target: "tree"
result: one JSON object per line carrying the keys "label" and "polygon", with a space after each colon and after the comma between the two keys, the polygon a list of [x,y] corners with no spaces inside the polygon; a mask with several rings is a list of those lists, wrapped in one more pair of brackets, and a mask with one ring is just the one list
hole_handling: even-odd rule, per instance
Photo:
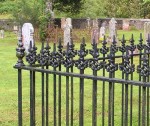
{"label": "tree", "polygon": [[84,2],[84,0],[55,0],[54,3],[54,9],[58,10],[59,11],[67,12],[68,14],[68,12],[74,14],[75,14],[79,13],[81,9]]}
{"label": "tree", "polygon": [[9,13],[13,10],[15,6],[15,2],[12,1],[14,0],[0,0],[0,14]]}
{"label": "tree", "polygon": [[130,18],[137,18],[141,17],[141,12],[142,6],[141,6],[143,2],[144,1],[138,0],[110,0],[112,1],[108,0],[105,0],[105,10],[104,14],[108,17],[115,17]]}
{"label": "tree", "polygon": [[150,18],[150,0],[144,0],[142,4],[141,11],[141,16],[144,18]]}
{"label": "tree", "polygon": [[81,17],[88,17],[93,18],[100,17],[104,17],[104,4],[103,0],[96,0],[88,1],[90,0],[85,0],[85,1],[79,15],[76,16]]}
{"label": "tree", "polygon": [[35,1],[37,0],[18,0],[16,3],[16,5],[13,10],[12,13],[13,16],[15,21],[21,24],[21,25],[26,22],[29,22],[33,24],[35,28],[36,27],[39,25],[39,18],[42,13],[41,11],[41,7],[42,7],[40,3],[38,2]]}

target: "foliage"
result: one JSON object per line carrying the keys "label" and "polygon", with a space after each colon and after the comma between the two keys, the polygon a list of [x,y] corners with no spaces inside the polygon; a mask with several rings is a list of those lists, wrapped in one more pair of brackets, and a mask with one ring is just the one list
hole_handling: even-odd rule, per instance
{"label": "foliage", "polygon": [[22,25],[23,23],[28,22],[32,23],[35,26],[33,27],[37,27],[39,25],[39,21],[38,19],[42,12],[41,11],[41,5],[34,0],[19,0],[16,2],[16,6],[13,10],[12,13],[14,18],[16,22],[18,22]]}
{"label": "foliage", "polygon": [[54,2],[54,8],[60,12],[63,12],[61,11],[68,13],[76,14],[80,12],[80,8],[81,9],[84,2],[84,0],[57,0],[55,1]]}
{"label": "foliage", "polygon": [[13,10],[15,6],[15,2],[14,2],[11,0],[0,0],[0,14],[9,13],[12,11],[13,11]]}
{"label": "foliage", "polygon": [[33,23],[31,24],[35,27],[33,28],[39,28],[40,34],[40,36],[41,40],[45,40],[46,36],[46,30],[47,24],[50,18],[50,14],[48,13],[44,13],[44,4],[40,2],[38,2],[35,0],[19,0],[16,2],[16,6],[12,12],[13,16],[15,21],[19,23],[21,25],[23,25],[23,23],[27,23],[28,22]]}
{"label": "foliage", "polygon": [[113,1],[107,0],[105,2],[105,15],[108,17],[115,17],[130,18],[137,18],[141,16],[141,9],[142,1],[140,0],[117,0]]}
{"label": "foliage", "polygon": [[[104,0],[106,1],[100,0],[51,0],[55,3],[53,3],[53,7],[56,17],[63,17],[61,16],[76,18],[91,17],[89,18],[104,17],[109,17],[128,18],[149,18],[150,16],[150,0]],[[0,0],[0,14],[9,13],[13,12],[13,16],[18,18],[17,20],[18,20],[22,21],[26,19],[28,21],[33,22],[36,26],[39,22],[38,21],[38,17],[42,15],[42,10],[43,12],[44,8],[45,1],[41,0]],[[18,16],[22,15],[22,17]]]}
{"label": "foliage", "polygon": [[145,0],[144,3],[142,3],[141,13],[142,17],[146,18],[150,18],[150,0]]}
{"label": "foliage", "polygon": [[88,17],[92,18],[99,17],[104,17],[104,6],[103,2],[104,4],[103,0],[96,0],[88,1],[90,0],[85,0],[83,7],[81,10],[79,17]]}
{"label": "foliage", "polygon": [[40,16],[39,19],[39,30],[40,34],[39,32],[41,41],[45,41],[45,40],[47,36],[47,29],[48,23],[50,19],[51,15],[49,14],[44,14]]}

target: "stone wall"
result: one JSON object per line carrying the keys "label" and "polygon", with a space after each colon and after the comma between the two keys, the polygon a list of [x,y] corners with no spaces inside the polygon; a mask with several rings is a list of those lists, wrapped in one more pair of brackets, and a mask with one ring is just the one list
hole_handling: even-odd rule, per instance
{"label": "stone wall", "polygon": [[[129,26],[132,28],[138,29],[139,30],[143,30],[144,26],[145,21],[146,22],[150,22],[150,19],[129,19],[119,18],[115,18],[117,22],[117,29],[122,29],[123,25],[123,20],[129,20]],[[72,19],[72,22],[73,28],[78,29],[85,29],[87,26],[87,18],[84,18],[80,19]],[[106,22],[106,26],[108,26],[109,22],[111,19],[112,18],[99,18],[98,21],[98,26],[101,27],[101,24],[104,22]],[[60,29],[61,25],[61,19],[57,18],[55,20],[55,25],[57,25]],[[92,18],[90,24],[91,26],[92,28]]]}
{"label": "stone wall", "polygon": [[[132,29],[133,28],[140,30],[143,30],[144,26],[145,21],[146,22],[150,22],[150,19],[128,19],[129,20],[129,25]],[[85,29],[87,26],[87,18],[83,18],[81,19],[72,19],[72,24],[74,29]],[[0,20],[0,29],[2,29],[12,31],[14,27],[15,24],[13,20]],[[106,26],[108,26],[109,22],[112,19],[110,18],[99,18],[98,21],[98,26],[101,27],[101,24],[104,22],[106,22]],[[127,19],[121,18],[115,18],[117,22],[117,29],[122,29],[123,25],[123,20],[127,20]],[[60,18],[56,18],[54,23],[56,23],[54,24],[60,28],[61,28],[61,20]],[[90,25],[92,28],[92,18],[90,21]]]}
{"label": "stone wall", "polygon": [[3,20],[1,18],[0,23],[0,29],[9,30],[7,31],[12,31],[14,27],[15,24],[14,21],[10,20],[5,20],[7,19]]}

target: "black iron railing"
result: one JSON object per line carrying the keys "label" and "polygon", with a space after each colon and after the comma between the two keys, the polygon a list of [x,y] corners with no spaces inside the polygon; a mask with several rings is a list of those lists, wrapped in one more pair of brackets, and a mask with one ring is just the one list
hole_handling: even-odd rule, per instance
{"label": "black iron railing", "polygon": [[[81,126],[86,125],[91,117],[91,123],[87,124],[92,126],[103,125],[101,126],[108,125],[110,126],[119,125],[125,126],[130,125],[149,126],[149,117],[150,113],[149,108],[149,90],[150,84],[149,80],[150,72],[150,34],[147,41],[144,45],[143,42],[142,35],[140,35],[139,43],[135,46],[133,34],[128,45],[126,45],[126,41],[124,35],[121,41],[121,46],[118,46],[114,36],[111,46],[107,46],[106,38],[103,40],[101,48],[97,48],[97,44],[93,39],[92,49],[86,49],[85,39],[82,40],[79,50],[75,50],[73,42],[67,45],[67,49],[64,51],[60,39],[57,46],[54,43],[53,50],[51,50],[48,42],[45,46],[43,41],[41,50],[39,54],[37,54],[37,46],[30,44],[29,52],[26,56],[26,60],[30,65],[24,65],[23,58],[25,55],[23,45],[20,37],[16,51],[18,61],[14,67],[18,70],[18,122],[19,126],[23,126],[23,118],[22,113],[23,109],[22,104],[22,71],[26,70],[30,72],[30,125],[34,126],[38,120],[36,118],[36,99],[37,97],[35,93],[36,85],[36,73],[41,73],[41,121],[41,126],[55,125],[64,125],[68,126],[79,125]],[[90,116],[85,118],[85,103],[91,103],[87,111],[91,112]],[[79,107],[75,106],[74,98],[77,91],[79,91],[78,95],[79,95],[78,99]],[[53,103],[50,103],[49,91],[53,90]],[[91,102],[85,100],[88,93],[91,93]],[[85,91],[88,84],[90,92]],[[53,85],[53,89],[49,89],[49,85]],[[87,80],[92,80],[92,83],[87,83]],[[93,58],[87,58],[90,54]],[[65,102],[65,107],[61,104]],[[120,106],[119,110],[115,107]],[[63,88],[65,88],[65,93],[63,92]]]}

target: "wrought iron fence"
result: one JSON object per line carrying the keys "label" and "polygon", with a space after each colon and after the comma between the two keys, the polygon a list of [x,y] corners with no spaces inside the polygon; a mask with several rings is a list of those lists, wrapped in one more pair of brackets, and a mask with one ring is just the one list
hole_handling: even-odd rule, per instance
{"label": "wrought iron fence", "polygon": [[[26,56],[26,60],[29,65],[24,64],[23,58],[25,55],[21,37],[20,37],[16,51],[16,53],[18,60],[14,68],[18,69],[18,122],[19,126],[23,126],[23,119],[22,88],[23,82],[22,71],[25,70],[29,71],[30,75],[30,126],[38,125],[38,116],[36,120],[37,113],[39,114],[38,110],[36,110],[36,102],[37,98],[41,97],[41,122],[39,125],[45,126],[52,125],[64,125],[68,126],[79,125],[81,126],[86,125],[90,125],[95,126],[100,125],[104,126],[105,125],[114,126],[119,125],[125,126],[130,125],[149,126],[149,117],[150,113],[149,108],[149,90],[150,84],[149,80],[150,72],[150,34],[146,43],[143,43],[142,34],[140,34],[139,44],[135,44],[133,34],[128,45],[123,35],[120,46],[116,45],[116,40],[114,36],[112,44],[108,47],[105,37],[100,47],[98,47],[97,43],[93,40],[91,49],[86,49],[86,43],[84,37],[81,43],[79,50],[75,50],[73,41],[67,45],[67,49],[64,50],[60,39],[57,46],[55,42],[52,50],[51,50],[48,42],[42,45],[41,51],[37,54],[37,46],[30,44],[29,52]],[[41,83],[41,95],[36,96],[37,83]],[[36,76],[37,72],[41,74],[41,82],[37,81],[38,79]],[[50,95],[50,91],[54,93]],[[137,53],[134,53],[136,49]]]}

